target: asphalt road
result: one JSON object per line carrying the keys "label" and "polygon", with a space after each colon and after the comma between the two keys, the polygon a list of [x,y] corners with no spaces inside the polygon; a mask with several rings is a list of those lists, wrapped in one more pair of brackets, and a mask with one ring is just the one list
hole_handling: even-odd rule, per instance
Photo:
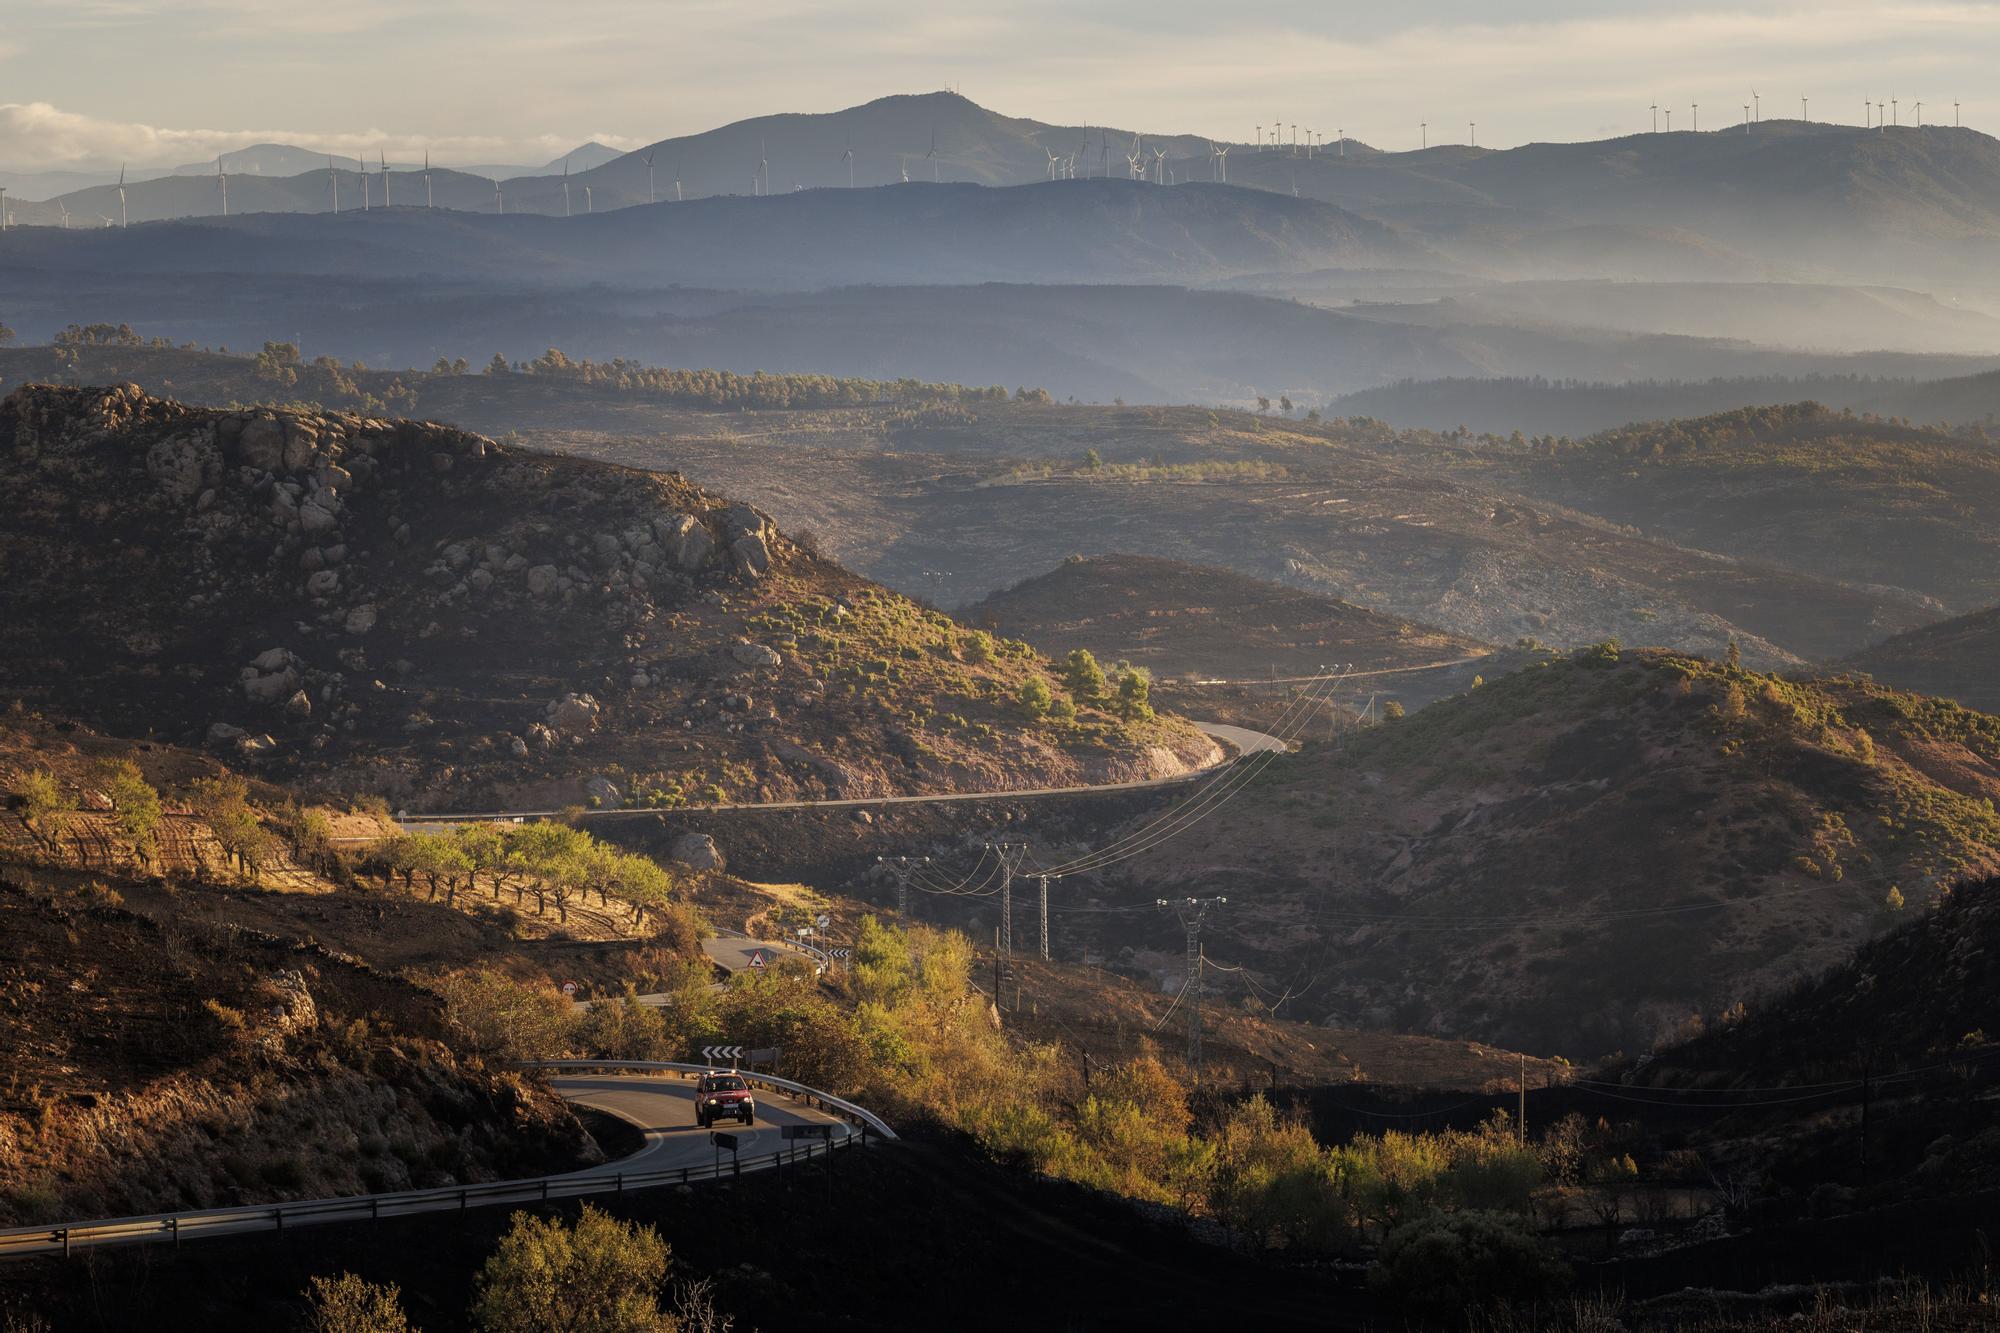
{"label": "asphalt road", "polygon": [[[577,1178],[601,1177],[714,1165],[718,1150],[711,1144],[709,1132],[695,1125],[695,1081],[672,1075],[558,1075],[550,1084],[571,1103],[615,1115],[643,1129],[646,1145],[634,1154],[573,1174]],[[719,1122],[714,1128],[737,1136],[739,1157],[746,1159],[788,1148],[781,1131],[784,1125],[831,1124],[834,1139],[844,1139],[858,1132],[845,1121],[790,1100],[780,1093],[758,1090],[755,1124],[745,1127],[734,1121]],[[730,1154],[723,1152],[720,1159],[727,1165]]]}
{"label": "asphalt road", "polygon": [[[710,960],[731,973],[755,970],[750,959],[761,951],[768,967],[777,958],[787,956],[804,961],[814,961],[806,952],[784,942],[755,939],[742,933],[724,929],[718,934],[702,938],[701,949]],[[635,997],[641,1004],[657,1008],[664,1006],[671,998],[671,992],[641,993]],[[577,1000],[572,1002],[574,1011],[580,1013],[587,1012],[594,1000]],[[710,989],[717,992],[723,989],[723,983],[717,982]]]}
{"label": "asphalt road", "polygon": [[[620,1117],[642,1130],[645,1143],[636,1153],[579,1171],[487,1185],[406,1191],[378,1195],[208,1209],[0,1230],[0,1260],[110,1245],[178,1242],[182,1239],[254,1233],[330,1223],[460,1211],[467,1207],[544,1201],[639,1187],[662,1172],[687,1171],[695,1181],[732,1163],[694,1123],[694,1080],[675,1074],[578,1074],[555,1074],[551,1085],[570,1102]],[[833,1143],[846,1143],[859,1133],[847,1122],[792,1100],[783,1092],[758,1089],[756,1124],[718,1126],[739,1136],[737,1154],[747,1169],[766,1169],[773,1163],[749,1160],[793,1149],[802,1158],[817,1140],[785,1141],[783,1125],[830,1124]]]}

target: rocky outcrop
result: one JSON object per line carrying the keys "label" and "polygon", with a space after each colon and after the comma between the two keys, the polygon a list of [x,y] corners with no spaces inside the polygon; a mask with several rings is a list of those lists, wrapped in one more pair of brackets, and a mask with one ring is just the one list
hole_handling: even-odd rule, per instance
{"label": "rocky outcrop", "polygon": [[731,655],[737,663],[750,667],[774,669],[783,666],[783,658],[777,651],[767,646],[745,640],[738,643],[731,648]]}
{"label": "rocky outcrop", "polygon": [[707,834],[691,833],[682,836],[674,843],[670,855],[673,860],[698,871],[718,871],[724,868],[725,860],[715,840]]}
{"label": "rocky outcrop", "polygon": [[602,706],[591,694],[570,692],[549,704],[544,713],[545,720],[550,727],[558,731],[578,732],[591,730],[596,727],[602,714]]}

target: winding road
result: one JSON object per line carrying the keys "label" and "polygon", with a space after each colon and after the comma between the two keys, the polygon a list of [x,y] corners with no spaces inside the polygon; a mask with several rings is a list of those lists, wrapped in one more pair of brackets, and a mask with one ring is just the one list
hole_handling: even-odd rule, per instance
{"label": "winding road", "polygon": [[[1194,781],[1249,755],[1289,749],[1285,741],[1266,733],[1225,723],[1193,722],[1196,727],[1234,751],[1216,764],[1165,777],[1101,784],[889,796],[680,806],[670,810],[635,808],[584,810],[579,816],[585,820],[602,820],[670,815],[751,813],[796,810],[833,810],[1026,798],[1037,798],[1151,789]],[[555,809],[396,814],[396,823],[408,832],[431,831],[449,824],[557,818],[563,812]]]}
{"label": "winding road", "polygon": [[[551,1086],[573,1104],[614,1115],[641,1128],[646,1144],[632,1155],[575,1173],[573,1178],[603,1178],[713,1165],[717,1160],[728,1166],[731,1157],[711,1145],[709,1131],[696,1126],[694,1082],[651,1075],[625,1074],[561,1074],[551,1080]],[[845,1121],[822,1111],[780,1098],[758,1095],[755,1125],[744,1127],[732,1121],[717,1127],[738,1139],[737,1157],[746,1159],[790,1148],[781,1130],[786,1125],[830,1124],[834,1138],[844,1140],[858,1132]]]}
{"label": "winding road", "polygon": [[[726,1127],[737,1139],[735,1153],[719,1149],[694,1120],[695,1066],[639,1065],[644,1062],[550,1061],[552,1087],[573,1104],[619,1117],[641,1130],[643,1145],[632,1154],[583,1169],[516,1181],[72,1222],[0,1230],[0,1259],[62,1254],[103,1246],[165,1243],[327,1224],[465,1211],[469,1207],[534,1203],[680,1184],[784,1166],[838,1149],[896,1137],[883,1122],[861,1108],[793,1082],[746,1073],[757,1094],[757,1124]],[[826,1139],[784,1139],[785,1126],[826,1125]]]}

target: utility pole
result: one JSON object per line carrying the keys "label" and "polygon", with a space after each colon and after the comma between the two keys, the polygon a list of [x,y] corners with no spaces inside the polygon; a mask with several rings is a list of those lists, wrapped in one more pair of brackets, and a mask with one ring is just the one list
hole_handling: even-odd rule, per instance
{"label": "utility pole", "polygon": [[1011,955],[1013,951],[1012,937],[1011,890],[1013,877],[1027,851],[1026,843],[1004,843],[988,844],[988,849],[994,852],[1000,863],[1002,872],[1001,889],[1002,919],[1000,929],[1000,950]]}
{"label": "utility pole", "polygon": [[899,919],[907,923],[909,915],[909,882],[915,866],[929,865],[930,858],[926,856],[914,858],[907,856],[888,857],[878,856],[877,863],[892,866],[897,880],[897,910]]}
{"label": "utility pole", "polygon": [[1049,900],[1049,875],[1044,874],[1037,877],[1039,882],[1039,953],[1044,962],[1050,961]]}
{"label": "utility pole", "polygon": [[1517,1122],[1517,1136],[1519,1144],[1525,1148],[1527,1123],[1526,1114],[1526,1081],[1525,1052],[1520,1055],[1520,1067],[1518,1087]]}
{"label": "utility pole", "polygon": [[1226,897],[1216,896],[1204,899],[1191,897],[1177,900],[1157,899],[1156,906],[1173,909],[1185,932],[1188,963],[1188,978],[1182,994],[1183,1002],[1189,1003],[1187,1059],[1191,1080],[1199,1086],[1202,1064],[1202,1040],[1203,956],[1199,937],[1208,911],[1227,902]]}

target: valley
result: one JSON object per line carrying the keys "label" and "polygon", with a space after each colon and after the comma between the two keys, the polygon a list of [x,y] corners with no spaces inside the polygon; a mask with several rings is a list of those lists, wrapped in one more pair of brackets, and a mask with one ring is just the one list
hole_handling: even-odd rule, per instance
{"label": "valley", "polygon": [[[1970,6],[1901,13],[1432,15],[1065,11],[1056,39],[1004,2],[974,9],[647,14],[343,9],[238,22],[135,5],[24,14],[0,42],[21,91],[0,122],[0,1333],[153,1328],[479,1333],[1191,1326],[1577,1333],[1986,1329],[1997,1297],[1984,1235],[2000,1189],[1992,894],[1999,881],[2000,142],[1977,128],[1989,107],[1904,83],[1975,76],[2000,27]],[[1728,69],[1830,92],[1862,60],[1897,70],[1902,99],[1800,104],[1710,88]],[[981,90],[893,91],[917,67]]]}

